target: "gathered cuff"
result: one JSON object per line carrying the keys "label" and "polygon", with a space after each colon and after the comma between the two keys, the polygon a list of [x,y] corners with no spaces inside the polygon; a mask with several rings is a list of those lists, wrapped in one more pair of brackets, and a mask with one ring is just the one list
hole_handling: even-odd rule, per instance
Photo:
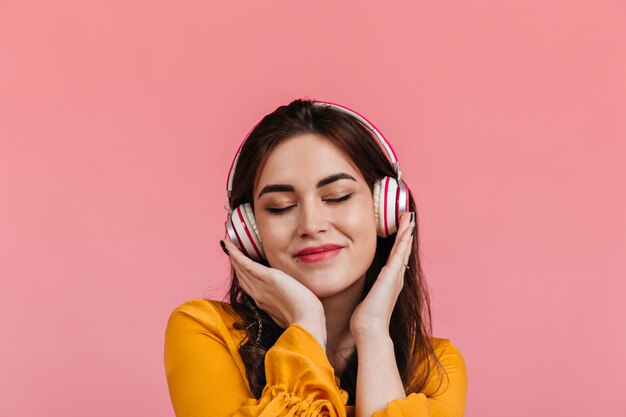
{"label": "gathered cuff", "polygon": [[326,415],[333,417],[346,417],[347,394],[337,386],[333,369],[322,346],[313,335],[298,324],[291,324],[283,333],[265,355],[266,384],[261,397],[256,406],[263,410],[259,416],[268,416],[299,415],[312,417]]}

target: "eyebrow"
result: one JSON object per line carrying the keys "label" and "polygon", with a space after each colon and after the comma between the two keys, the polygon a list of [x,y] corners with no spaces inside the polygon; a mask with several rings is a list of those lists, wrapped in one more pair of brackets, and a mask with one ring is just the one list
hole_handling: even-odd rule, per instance
{"label": "eyebrow", "polygon": [[[351,180],[356,182],[356,179],[352,176],[346,173],[338,173],[326,177],[321,180],[316,184],[316,188],[321,188],[339,180],[346,179]],[[295,188],[293,186],[286,184],[272,184],[264,187],[260,192],[257,198],[259,198],[263,195],[267,193],[276,192],[295,192]]]}

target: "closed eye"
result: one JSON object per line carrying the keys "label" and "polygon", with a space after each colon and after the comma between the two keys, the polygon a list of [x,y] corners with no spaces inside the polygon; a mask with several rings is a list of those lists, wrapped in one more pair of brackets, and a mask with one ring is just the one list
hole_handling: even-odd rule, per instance
{"label": "closed eye", "polygon": [[268,208],[266,209],[269,213],[274,214],[281,214],[285,212],[295,206],[287,206],[289,207],[279,208]]}
{"label": "closed eye", "polygon": [[347,194],[343,196],[338,198],[332,199],[325,199],[324,201],[332,203],[340,203],[346,201],[352,197],[352,194]]}
{"label": "closed eye", "polygon": [[[284,213],[291,209],[292,208],[296,205],[292,205],[290,206],[279,208],[273,208],[271,207],[265,209],[271,214],[279,215]],[[330,199],[324,199],[323,201],[333,204],[336,204],[344,202],[348,200],[352,197],[352,194],[348,194],[338,198]]]}

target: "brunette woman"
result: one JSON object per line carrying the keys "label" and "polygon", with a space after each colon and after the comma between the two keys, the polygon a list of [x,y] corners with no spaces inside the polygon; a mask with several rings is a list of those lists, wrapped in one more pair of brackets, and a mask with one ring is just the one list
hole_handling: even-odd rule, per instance
{"label": "brunette woman", "polygon": [[174,310],[166,330],[165,365],[172,402],[177,416],[425,416],[463,416],[467,382],[463,358],[451,341],[432,337],[429,300],[424,274],[420,265],[416,205],[401,177],[400,168],[392,149],[376,128],[358,113],[337,104],[297,99],[265,116],[248,135],[236,156],[229,177],[228,192],[230,211],[227,223],[228,238],[219,242],[233,267],[229,303],[207,300],[192,300]]}

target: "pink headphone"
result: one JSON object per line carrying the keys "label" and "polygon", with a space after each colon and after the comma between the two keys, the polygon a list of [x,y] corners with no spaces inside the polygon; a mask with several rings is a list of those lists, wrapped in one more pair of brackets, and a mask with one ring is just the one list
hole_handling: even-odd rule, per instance
{"label": "pink headphone", "polygon": [[[353,117],[373,133],[382,149],[392,164],[396,173],[396,177],[385,177],[376,181],[373,188],[374,211],[377,227],[377,236],[386,237],[396,232],[400,215],[409,210],[409,191],[405,183],[401,180],[402,174],[394,151],[380,132],[366,119],[356,112],[338,104],[322,101],[313,101],[313,105],[330,107],[349,115]],[[233,243],[245,254],[252,259],[257,260],[265,258],[258,230],[250,203],[244,203],[229,212],[226,222],[226,232]],[[227,194],[229,209],[234,175],[241,149],[250,133],[250,131],[240,146],[232,163],[227,182]]]}

